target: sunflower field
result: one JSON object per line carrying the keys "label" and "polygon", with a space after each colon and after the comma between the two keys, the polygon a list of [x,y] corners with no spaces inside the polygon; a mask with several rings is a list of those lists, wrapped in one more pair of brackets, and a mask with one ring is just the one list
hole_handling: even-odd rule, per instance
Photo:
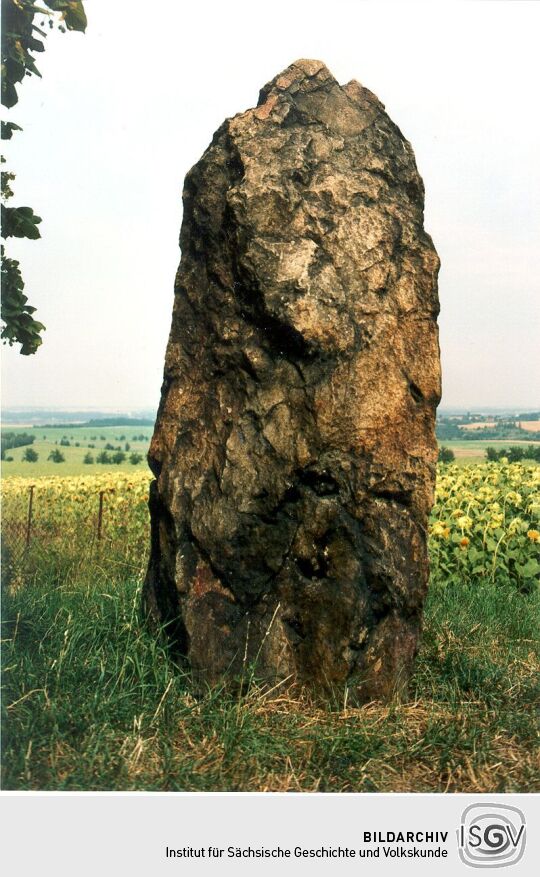
{"label": "sunflower field", "polygon": [[66,564],[98,563],[109,566],[116,579],[121,567],[128,576],[142,576],[147,560],[149,537],[148,495],[151,473],[146,470],[141,472],[108,472],[98,475],[67,477],[43,477],[34,480],[18,477],[4,479],[2,489],[2,520],[4,576],[17,581]]}
{"label": "sunflower field", "polygon": [[[533,464],[503,462],[461,466],[440,464],[434,505],[429,528],[429,543],[433,579],[443,582],[477,582],[509,579],[521,590],[530,590],[539,579],[540,567],[540,467]],[[47,554],[82,557],[97,549],[106,550],[112,563],[121,561],[142,572],[148,550],[148,492],[151,475],[147,470],[142,472],[108,472],[101,475],[39,478],[33,484],[26,478],[6,478],[3,484],[3,540],[12,562],[42,557]],[[30,486],[32,490],[32,506],[29,519]]]}
{"label": "sunflower field", "polygon": [[432,577],[443,582],[481,583],[485,581],[510,580],[521,590],[529,590],[538,582],[540,569],[540,466],[504,461],[500,464],[492,463],[465,466],[447,465],[440,466],[437,480],[436,497],[430,524],[430,550]]}

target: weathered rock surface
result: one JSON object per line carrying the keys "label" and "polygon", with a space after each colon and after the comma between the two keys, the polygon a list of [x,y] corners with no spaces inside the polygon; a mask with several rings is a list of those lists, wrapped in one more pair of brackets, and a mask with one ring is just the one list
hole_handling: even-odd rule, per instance
{"label": "weathered rock surface", "polygon": [[226,121],[185,181],[180,263],[160,408],[148,460],[156,477],[151,493],[152,551],[145,589],[146,611],[169,628],[194,670],[210,682],[256,661],[256,675],[272,680],[290,678],[322,691],[349,688],[349,702],[385,698],[406,685],[417,646],[428,579],[426,528],[433,492],[436,456],[434,417],[440,394],[437,278],[439,259],[423,225],[424,191],[411,148],[375,96],[355,81],[341,87],[321,62],[301,60],[292,65],[262,89],[257,107]]}

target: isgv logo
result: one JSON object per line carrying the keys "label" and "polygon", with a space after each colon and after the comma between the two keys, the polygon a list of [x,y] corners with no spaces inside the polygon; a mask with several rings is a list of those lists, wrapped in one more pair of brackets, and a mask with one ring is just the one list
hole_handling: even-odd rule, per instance
{"label": "isgv logo", "polygon": [[500,804],[472,804],[464,810],[458,832],[458,847],[461,860],[470,867],[485,868],[507,867],[519,861],[523,856],[526,840],[526,822],[524,814],[516,807]]}

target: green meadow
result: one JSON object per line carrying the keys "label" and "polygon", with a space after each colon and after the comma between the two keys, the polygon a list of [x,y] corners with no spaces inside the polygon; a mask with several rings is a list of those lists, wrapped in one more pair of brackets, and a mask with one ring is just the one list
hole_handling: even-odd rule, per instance
{"label": "green meadow", "polygon": [[[67,476],[102,473],[106,471],[140,471],[147,468],[146,457],[154,426],[134,426],[127,422],[119,426],[61,426],[48,427],[19,425],[2,427],[2,432],[28,433],[36,437],[31,447],[38,453],[38,462],[31,463],[23,460],[25,446],[6,451],[6,457],[13,457],[13,461],[2,459],[2,475],[33,478],[56,475]],[[488,447],[508,447],[512,445],[526,445],[531,443],[525,441],[479,440],[451,440],[438,442],[453,451],[458,464],[480,463],[485,460],[485,452]],[[84,456],[89,453],[95,458],[107,445],[120,449],[127,455],[123,463],[84,463]],[[48,459],[51,451],[60,450],[66,461],[57,463]],[[142,454],[142,460],[134,466],[128,460],[132,453]]]}
{"label": "green meadow", "polygon": [[[10,476],[35,478],[42,476],[70,476],[86,474],[99,474],[109,470],[118,471],[140,471],[147,468],[146,456],[153,430],[153,426],[133,426],[128,423],[118,426],[56,426],[52,427],[32,426],[2,426],[2,433],[26,433],[34,436],[34,441],[30,447],[39,455],[36,462],[23,461],[26,446],[6,450],[5,457],[13,457],[12,461],[6,459],[2,460],[2,475],[5,479]],[[127,457],[121,464],[109,463],[84,463],[85,454],[91,454],[95,460],[100,451],[106,450],[108,445],[123,451]],[[48,459],[50,454],[56,450],[60,451],[65,458],[64,462],[54,462]],[[143,458],[135,465],[129,462],[129,458],[134,452]],[[108,449],[109,455],[115,451]]]}

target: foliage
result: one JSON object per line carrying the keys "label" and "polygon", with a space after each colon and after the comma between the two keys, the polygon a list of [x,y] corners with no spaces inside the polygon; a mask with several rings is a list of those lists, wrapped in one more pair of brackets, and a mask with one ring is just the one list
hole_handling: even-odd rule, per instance
{"label": "foliage", "polygon": [[33,22],[36,15],[48,15],[49,27],[54,27],[54,13],[59,14],[59,30],[74,30],[84,32],[87,24],[83,3],[79,0],[41,0],[48,10],[38,6],[31,0],[3,0],[2,5],[2,104],[11,109],[18,101],[17,85],[21,83],[24,77],[34,75],[41,76],[36,64],[35,53],[44,52],[45,46],[42,40],[47,34]]}
{"label": "foliage", "polygon": [[[102,464],[114,464],[119,465],[126,460],[126,453],[120,449],[114,449],[110,443],[106,443],[104,451],[103,449],[96,457],[96,462]],[[109,450],[114,450],[114,453],[110,454]]]}
{"label": "foliage", "polygon": [[51,451],[47,459],[55,463],[61,463],[65,462],[65,456],[59,449],[55,449]]}
{"label": "foliage", "polygon": [[37,225],[41,223],[41,217],[35,215],[31,207],[8,208],[2,203],[1,213],[2,237],[6,238],[11,237],[37,239],[41,236]]}
{"label": "foliage", "polygon": [[438,461],[444,463],[450,463],[455,460],[455,456],[454,452],[450,449],[444,446],[439,449],[438,457]]}
{"label": "foliage", "polygon": [[129,458],[129,462],[133,465],[137,465],[141,462],[143,458],[142,454],[136,452],[132,452]]}
{"label": "foliage", "polygon": [[[55,19],[59,21],[58,27],[60,31],[73,30],[84,32],[87,23],[83,3],[79,0],[42,0],[46,7],[38,6],[31,0],[2,0],[2,104],[9,109],[18,102],[17,88],[26,76],[41,75],[36,64],[36,54],[44,51],[46,33],[33,22],[36,16],[48,16],[49,27],[54,27]],[[46,328],[33,317],[36,308],[28,305],[18,261],[8,258],[2,245],[1,255],[2,293],[1,319],[3,326],[0,338],[10,345],[20,342],[22,355],[34,354],[42,342],[41,332]],[[2,203],[1,211],[2,235],[4,239],[11,237],[37,239],[41,236],[38,227],[42,220],[29,206],[9,207]],[[4,202],[14,195],[10,185],[15,176],[11,173],[3,173],[2,178],[2,198]],[[16,123],[2,121],[1,135],[4,140],[11,139],[14,131],[22,130]]]}
{"label": "foliage", "polygon": [[430,552],[432,568],[436,576],[447,582],[467,582],[480,588],[484,583],[503,579],[510,582],[521,591],[531,590],[537,584],[540,571],[540,468],[532,464],[486,464],[462,467],[448,466],[442,470],[437,481],[436,498],[430,529]]}
{"label": "foliage", "polygon": [[[2,121],[1,124],[1,140],[9,140],[12,138],[13,132],[18,130],[22,130],[21,127],[14,123]],[[5,176],[8,176],[12,179],[15,177],[12,173]]]}
{"label": "foliage", "polygon": [[92,464],[94,463],[94,459],[93,455],[89,452],[87,452],[84,457],[83,460],[83,464]]}
{"label": "foliage", "polygon": [[33,463],[38,461],[39,455],[32,447],[28,446],[25,449],[22,459],[23,461]]}
{"label": "foliage", "polygon": [[0,318],[4,324],[0,336],[6,342],[11,345],[16,342],[21,344],[21,353],[25,355],[34,354],[41,342],[40,333],[46,328],[32,316],[36,309],[27,304],[28,298],[23,294],[24,284],[19,267],[19,261],[6,257],[3,245],[1,251],[1,273],[2,297]]}
{"label": "foliage", "polygon": [[501,461],[513,463],[514,462],[519,462],[523,460],[534,460],[540,463],[540,445],[531,445],[525,446],[512,446],[507,449],[503,448],[499,449],[491,447],[486,448],[486,459],[492,462]]}
{"label": "foliage", "polygon": [[35,436],[26,433],[2,432],[1,439],[1,458],[4,459],[6,450],[32,444],[35,440]]}
{"label": "foliage", "polygon": [[460,429],[458,425],[454,422],[446,419],[442,420],[438,420],[436,424],[436,436],[439,441],[457,440],[461,440],[464,436],[465,431]]}

